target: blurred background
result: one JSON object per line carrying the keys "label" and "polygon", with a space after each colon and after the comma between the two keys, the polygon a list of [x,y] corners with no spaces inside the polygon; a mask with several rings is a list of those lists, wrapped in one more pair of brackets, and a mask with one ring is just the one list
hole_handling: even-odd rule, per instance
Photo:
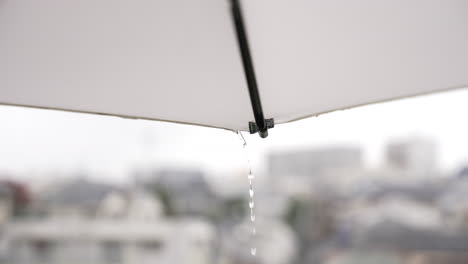
{"label": "blurred background", "polygon": [[[267,139],[245,133],[248,155],[244,154],[240,137],[231,131],[152,121],[7,106],[0,106],[0,263],[94,264],[115,263],[205,263],[238,264],[242,263],[297,264],[319,263],[334,264],[356,263],[409,264],[468,263],[468,130],[466,115],[468,111],[468,90],[460,90],[339,111],[275,127]],[[248,208],[247,158],[251,162],[254,174],[257,236],[251,241]],[[258,248],[256,257],[250,254],[251,242]]]}

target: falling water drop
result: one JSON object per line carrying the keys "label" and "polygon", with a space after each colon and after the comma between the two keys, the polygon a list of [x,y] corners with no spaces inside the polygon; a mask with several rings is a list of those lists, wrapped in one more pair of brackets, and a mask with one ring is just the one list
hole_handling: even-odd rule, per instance
{"label": "falling water drop", "polygon": [[256,249],[257,248],[253,247],[251,249],[251,255],[255,256],[256,254]]}
{"label": "falling water drop", "polygon": [[255,236],[256,234],[255,219],[255,214],[254,210],[255,206],[254,197],[254,192],[253,181],[255,177],[252,172],[250,161],[247,150],[247,143],[241,132],[238,132],[239,138],[241,139],[243,146],[244,153],[247,161],[248,171],[248,173],[247,177],[249,184],[249,199],[250,219],[252,227],[251,238],[251,245],[250,252],[252,256],[256,256],[257,249],[254,245]]}

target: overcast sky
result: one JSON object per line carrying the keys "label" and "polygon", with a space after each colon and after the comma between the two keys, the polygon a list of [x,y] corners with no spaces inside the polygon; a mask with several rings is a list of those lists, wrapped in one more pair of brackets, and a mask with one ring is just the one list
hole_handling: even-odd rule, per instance
{"label": "overcast sky", "polygon": [[[65,173],[70,172],[88,172],[108,180],[124,180],[131,171],[138,167],[177,166],[195,167],[200,166],[204,169],[216,173],[233,171],[246,165],[241,147],[241,143],[236,134],[230,131],[160,122],[128,119],[96,115],[6,106],[0,106],[0,172],[23,175],[45,172]],[[366,163],[374,168],[380,165],[385,144],[391,139],[412,136],[423,136],[433,138],[439,144],[440,164],[442,169],[453,170],[468,161],[468,127],[467,123],[468,103],[468,90],[461,90],[372,105],[341,111],[278,126],[271,130],[269,138],[262,140],[256,135],[247,137],[256,170],[262,170],[264,154],[268,151],[287,148],[299,148],[320,147],[332,145],[350,145],[362,147]]]}

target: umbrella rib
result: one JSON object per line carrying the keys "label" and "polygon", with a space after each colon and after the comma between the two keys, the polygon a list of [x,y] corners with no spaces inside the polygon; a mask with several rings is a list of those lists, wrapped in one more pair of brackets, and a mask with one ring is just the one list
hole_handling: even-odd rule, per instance
{"label": "umbrella rib", "polygon": [[253,64],[248,43],[248,40],[244,24],[241,7],[239,0],[231,0],[231,12],[235,27],[236,34],[240,51],[245,75],[249,92],[253,112],[255,120],[255,122],[249,122],[249,130],[251,134],[258,132],[260,137],[264,138],[268,136],[268,128],[274,128],[274,119],[269,119],[265,120],[262,107]]}

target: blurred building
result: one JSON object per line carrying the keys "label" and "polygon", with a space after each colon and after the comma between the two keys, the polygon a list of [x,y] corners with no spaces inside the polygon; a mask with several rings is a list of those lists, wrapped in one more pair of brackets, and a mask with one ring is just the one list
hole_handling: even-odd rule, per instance
{"label": "blurred building", "polygon": [[[223,264],[238,264],[243,263],[247,264],[251,263],[260,264],[287,264],[292,263],[296,260],[297,242],[293,230],[286,224],[280,221],[271,219],[257,221],[256,226],[256,235],[252,238],[252,229],[253,227],[249,221],[241,223],[224,234],[222,241],[221,256],[218,263]],[[256,256],[251,256],[251,250],[253,246],[256,250]]]}
{"label": "blurred building", "polygon": [[269,173],[274,177],[281,177],[300,176],[313,177],[318,176],[327,170],[362,168],[362,154],[360,148],[350,147],[332,147],[334,148],[310,149],[287,151],[276,152],[269,154],[268,161]]}
{"label": "blurred building", "polygon": [[77,178],[70,180],[53,184],[52,184],[38,193],[35,201],[33,207],[34,214],[50,217],[65,217],[69,218],[78,217],[93,218],[97,216],[100,204],[106,197],[112,193],[121,192],[123,194],[124,190],[113,185],[101,183],[93,182],[84,178]]}
{"label": "blurred building", "polygon": [[0,203],[3,208],[1,210],[3,210],[4,216],[8,216],[6,219],[10,217],[18,217],[24,215],[26,209],[30,206],[31,200],[31,195],[30,191],[26,185],[20,182],[15,181],[11,180],[0,181]]}
{"label": "blurred building", "polygon": [[444,192],[439,198],[436,203],[437,207],[440,209],[448,228],[455,229],[461,231],[468,232],[468,179],[464,177],[462,178],[457,178]]}
{"label": "blurred building", "polygon": [[415,138],[411,138],[404,140],[395,141],[388,144],[386,152],[387,164],[394,168],[407,171],[418,174],[434,173],[437,167],[437,148],[436,144],[433,140],[426,138],[419,137]]}
{"label": "blurred building", "polygon": [[[256,236],[252,238],[252,226],[248,219],[248,188],[244,173],[239,175],[235,192],[220,188],[214,189],[212,179],[199,169],[182,169],[173,167],[139,173],[134,184],[123,186],[93,182],[82,177],[64,182],[55,181],[46,189],[40,188],[26,218],[15,218],[11,208],[22,192],[12,192],[11,188],[0,187],[0,219],[6,219],[0,232],[0,263],[15,264],[32,263],[70,264],[87,263],[151,263],[290,264],[326,263],[331,264],[360,263],[417,264],[468,263],[468,182],[466,168],[453,177],[436,177],[437,150],[432,140],[417,138],[390,143],[386,149],[384,166],[376,168],[365,168],[360,148],[347,146],[272,152],[268,157],[268,172],[271,176],[255,183]],[[223,177],[218,177],[220,186],[231,184]],[[257,247],[256,257],[251,256],[250,246]]]}
{"label": "blurred building", "polygon": [[5,226],[0,243],[6,245],[6,250],[0,253],[0,258],[9,264],[74,264],[89,263],[100,264],[113,263],[117,264],[150,263],[211,263],[213,259],[213,242],[215,238],[214,231],[211,225],[205,222],[188,218],[181,220],[170,220],[164,217],[163,206],[156,196],[136,187],[125,188],[78,179],[59,184],[39,197],[38,207],[34,208],[37,213],[39,208],[40,214],[34,214],[24,219],[9,222]]}
{"label": "blurred building", "polygon": [[139,180],[139,184],[144,187],[149,191],[158,195],[163,202],[168,215],[183,216],[211,217],[217,213],[220,205],[216,195],[213,191],[204,173],[198,170],[166,169],[154,172]]}
{"label": "blurred building", "polygon": [[8,253],[6,257],[6,263],[15,264],[129,264],[160,263],[164,264],[181,263],[190,263],[199,264],[212,263],[212,254],[211,250],[214,236],[212,228],[205,223],[196,221],[174,222],[161,219],[153,222],[144,222],[126,219],[118,220],[101,219],[97,220],[69,220],[49,219],[45,220],[14,222],[8,226],[7,235],[9,243]]}
{"label": "blurred building", "polygon": [[6,184],[0,184],[0,227],[2,226],[9,221],[13,214],[14,198],[14,194],[12,189]]}

